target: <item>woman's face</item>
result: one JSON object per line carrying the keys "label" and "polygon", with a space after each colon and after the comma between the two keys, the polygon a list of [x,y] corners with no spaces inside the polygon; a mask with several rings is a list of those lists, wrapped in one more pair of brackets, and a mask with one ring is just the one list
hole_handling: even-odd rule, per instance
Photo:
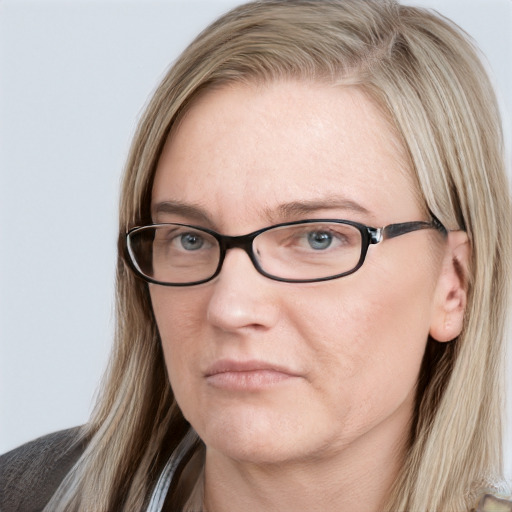
{"label": "woman's face", "polygon": [[[238,461],[281,462],[333,456],[355,446],[377,446],[406,438],[411,418],[416,384],[428,334],[437,314],[433,302],[442,259],[442,237],[433,230],[413,232],[370,247],[364,265],[352,275],[326,282],[295,284],[273,281],[257,273],[246,253],[239,249],[228,250],[220,276],[203,285],[179,288],[150,285],[150,292],[170,380],[179,406],[208,448]],[[407,162],[392,131],[375,106],[357,89],[290,81],[284,81],[257,87],[237,85],[210,91],[197,100],[168,141],[158,164],[152,195],[153,222],[180,222],[203,226],[227,235],[242,235],[279,222],[320,218],[347,219],[378,227],[393,223],[427,219],[418,203]]]}

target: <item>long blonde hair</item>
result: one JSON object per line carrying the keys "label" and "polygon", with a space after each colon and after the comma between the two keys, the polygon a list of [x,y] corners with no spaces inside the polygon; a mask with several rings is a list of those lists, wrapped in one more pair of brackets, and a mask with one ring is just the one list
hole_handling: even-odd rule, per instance
{"label": "long blonde hair", "polygon": [[[505,325],[512,259],[512,210],[504,163],[501,123],[493,92],[474,46],[457,26],[428,10],[403,6],[392,0],[273,0],[250,3],[230,11],[200,34],[172,67],[153,96],[141,120],[130,151],[121,195],[119,252],[117,270],[117,329],[109,368],[93,416],[82,432],[89,445],[48,506],[46,510],[141,511],[165,462],[190,429],[175,402],[166,373],[160,343],[146,284],[133,275],[124,260],[124,235],[128,228],[150,222],[150,201],[153,178],[161,150],[174,124],[203,90],[231,82],[269,81],[284,78],[356,85],[366,92],[393,124],[407,152],[426,207],[449,229],[466,229],[472,249],[468,302],[463,333],[449,345],[429,340],[419,379],[410,444],[401,472],[390,495],[387,511],[458,512],[469,510],[480,493],[498,487],[502,473],[502,428]],[[173,509],[181,507],[188,497],[175,478],[167,499]],[[182,465],[202,446],[200,440],[191,441]]]}

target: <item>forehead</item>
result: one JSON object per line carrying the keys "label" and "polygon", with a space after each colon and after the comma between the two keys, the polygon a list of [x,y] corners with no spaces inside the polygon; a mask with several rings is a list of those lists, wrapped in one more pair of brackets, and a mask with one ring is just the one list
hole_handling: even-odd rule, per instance
{"label": "forehead", "polygon": [[283,81],[258,86],[236,84],[209,91],[197,99],[173,130],[160,158],[155,178],[152,199],[153,207],[161,202],[171,201],[200,206],[212,216],[224,221],[229,212],[241,215],[269,216],[284,203],[334,203],[338,201],[359,205],[376,218],[383,213],[400,215],[400,211],[393,212],[391,208],[399,197],[404,204],[404,212],[418,207],[409,165],[392,127],[371,100],[360,89],[326,84]]}

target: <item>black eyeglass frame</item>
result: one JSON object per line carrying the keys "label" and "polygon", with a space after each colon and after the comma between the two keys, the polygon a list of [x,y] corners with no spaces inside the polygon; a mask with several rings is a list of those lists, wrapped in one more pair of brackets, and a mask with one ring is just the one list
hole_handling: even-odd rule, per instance
{"label": "black eyeglass frame", "polygon": [[[131,228],[125,235],[125,258],[134,272],[146,282],[166,286],[181,287],[199,285],[210,281],[217,277],[221,271],[227,250],[235,248],[239,248],[247,253],[253,265],[260,274],[272,280],[290,283],[307,283],[327,281],[347,276],[357,271],[363,264],[366,258],[369,246],[380,242],[385,239],[394,238],[415,231],[426,229],[434,229],[446,235],[448,231],[436,217],[432,216],[431,221],[416,221],[391,224],[378,229],[354,221],[339,219],[308,219],[277,224],[260,229],[245,235],[233,236],[220,234],[210,229],[193,225],[180,223],[159,223]],[[268,273],[261,267],[254,253],[252,245],[255,238],[265,232],[277,228],[310,223],[335,223],[353,226],[361,232],[361,252],[359,260],[355,267],[348,271],[338,274],[321,278],[301,279],[282,278]],[[131,235],[145,229],[173,225],[190,228],[207,233],[217,240],[219,247],[219,262],[215,271],[210,277],[197,281],[182,283],[171,283],[155,280],[141,271],[131,250],[130,239]]]}

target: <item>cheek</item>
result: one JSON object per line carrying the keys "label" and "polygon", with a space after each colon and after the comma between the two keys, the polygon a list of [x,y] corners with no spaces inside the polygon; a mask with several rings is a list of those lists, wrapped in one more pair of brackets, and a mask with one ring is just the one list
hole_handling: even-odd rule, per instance
{"label": "cheek", "polygon": [[191,293],[192,290],[175,290],[155,285],[150,285],[150,292],[153,308],[161,340],[166,365],[170,380],[175,394],[179,395],[181,388],[189,389],[196,372],[193,365],[204,353],[205,347],[201,347],[199,341],[202,337],[202,331],[204,324],[204,309],[201,304],[201,294]]}
{"label": "cheek", "polygon": [[[428,336],[433,288],[430,278],[407,265],[399,272],[393,272],[382,265],[377,269],[368,264],[368,271],[310,291],[307,301],[304,294],[298,294],[293,309],[297,312],[294,323],[300,326],[300,337],[309,341],[310,359],[316,362],[314,369],[317,383],[333,401],[331,405],[334,409],[342,404],[341,395],[345,396],[356,410],[358,415],[370,410],[378,411],[390,403],[399,404],[410,396],[415,387]],[[364,279],[371,276],[380,276],[376,279]]]}

